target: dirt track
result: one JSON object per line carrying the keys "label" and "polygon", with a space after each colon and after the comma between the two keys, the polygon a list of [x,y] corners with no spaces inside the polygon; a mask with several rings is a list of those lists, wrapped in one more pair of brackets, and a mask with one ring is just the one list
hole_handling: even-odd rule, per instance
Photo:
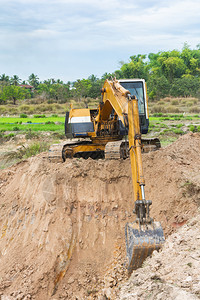
{"label": "dirt track", "polygon": [[[69,160],[65,163],[49,163],[48,154],[44,153],[0,172],[0,291],[1,299],[123,299],[120,290],[126,289],[127,280],[126,271],[124,267],[125,260],[124,245],[124,226],[127,221],[133,220],[132,211],[133,207],[131,173],[129,160],[121,161],[98,161],[77,159]],[[151,215],[161,222],[167,236],[178,228],[185,224],[191,217],[197,215],[200,202],[200,169],[199,160],[200,134],[187,134],[171,145],[156,152],[150,153],[143,156],[145,178],[146,182],[146,196],[153,201]],[[200,289],[190,290],[192,297],[200,296]],[[139,299],[163,299],[156,296],[152,298],[146,298],[143,294]],[[143,268],[136,272],[143,272]]]}

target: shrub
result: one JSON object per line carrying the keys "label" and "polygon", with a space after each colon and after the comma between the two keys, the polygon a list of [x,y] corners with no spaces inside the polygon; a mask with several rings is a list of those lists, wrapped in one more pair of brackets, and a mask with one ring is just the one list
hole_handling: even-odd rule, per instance
{"label": "shrub", "polygon": [[25,137],[27,139],[31,139],[38,138],[39,137],[38,133],[34,132],[30,129],[29,129],[26,134]]}
{"label": "shrub", "polygon": [[193,106],[193,102],[190,101],[186,103],[186,106],[189,107]]}
{"label": "shrub", "polygon": [[191,113],[200,113],[200,107],[196,106],[194,106],[190,108],[189,111]]}
{"label": "shrub", "polygon": [[180,111],[178,107],[170,106],[169,106],[166,108],[167,112],[172,113],[179,113]]}
{"label": "shrub", "polygon": [[198,99],[194,99],[193,102],[193,104],[196,104],[194,105],[198,104]]}
{"label": "shrub", "polygon": [[164,105],[166,103],[164,101],[160,101],[156,103],[159,105]]}
{"label": "shrub", "polygon": [[196,125],[190,125],[188,126],[190,131],[192,132],[196,132],[200,130],[199,129],[200,126],[197,127]]}
{"label": "shrub", "polygon": [[160,128],[169,128],[166,124],[162,123],[160,123]]}
{"label": "shrub", "polygon": [[182,134],[180,135],[184,134],[184,130],[183,132],[180,128],[175,128],[171,130],[176,134]]}
{"label": "shrub", "polygon": [[0,109],[0,113],[2,114],[7,112],[7,107],[6,106],[2,106],[1,104]]}
{"label": "shrub", "polygon": [[55,125],[55,122],[51,121],[47,121],[47,122],[44,123],[46,124],[50,124]]}
{"label": "shrub", "polygon": [[36,142],[26,147],[24,145],[21,147],[16,151],[9,152],[9,153],[5,155],[5,158],[8,160],[15,159],[19,160],[21,159],[25,159],[32,156],[36,155],[40,153],[48,150],[49,148],[49,144],[45,142]]}
{"label": "shrub", "polygon": [[162,117],[163,115],[163,113],[155,113],[154,112],[153,117]]}
{"label": "shrub", "polygon": [[14,133],[9,133],[9,134],[4,136],[4,139],[7,141],[16,136],[15,135]]}
{"label": "shrub", "polygon": [[29,112],[31,107],[28,105],[21,105],[19,108],[20,111],[24,113],[28,113]]}
{"label": "shrub", "polygon": [[38,114],[33,116],[35,117],[33,118],[46,118],[46,115],[44,114],[40,115]]}
{"label": "shrub", "polygon": [[173,105],[178,105],[179,103],[179,101],[177,100],[172,100],[171,103]]}
{"label": "shrub", "polygon": [[21,129],[19,127],[15,126],[15,128],[14,126],[12,130],[15,131],[19,131]]}
{"label": "shrub", "polygon": [[151,108],[151,112],[154,113],[161,113],[166,112],[166,110],[164,106],[162,105],[155,105]]}
{"label": "shrub", "polygon": [[12,107],[8,107],[7,111],[9,112],[7,113],[14,115],[12,114],[17,114],[18,112],[17,108]]}
{"label": "shrub", "polygon": [[22,113],[21,115],[20,113],[20,118],[27,118],[28,117],[27,114]]}
{"label": "shrub", "polygon": [[38,143],[34,143],[29,146],[25,149],[24,157],[27,158],[42,152],[45,151],[47,151],[49,148],[49,144],[48,144],[44,142],[36,142]]}

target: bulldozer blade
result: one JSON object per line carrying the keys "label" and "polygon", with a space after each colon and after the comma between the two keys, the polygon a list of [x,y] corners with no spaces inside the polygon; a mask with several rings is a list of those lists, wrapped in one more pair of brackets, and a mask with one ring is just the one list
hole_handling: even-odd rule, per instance
{"label": "bulldozer blade", "polygon": [[139,224],[135,223],[127,223],[125,229],[126,244],[126,248],[128,260],[128,271],[129,275],[135,270],[141,266],[143,262],[147,257],[147,256],[151,255],[154,250],[159,250],[164,242],[165,240],[163,230],[159,222],[154,222],[151,224],[141,225],[139,229]]}

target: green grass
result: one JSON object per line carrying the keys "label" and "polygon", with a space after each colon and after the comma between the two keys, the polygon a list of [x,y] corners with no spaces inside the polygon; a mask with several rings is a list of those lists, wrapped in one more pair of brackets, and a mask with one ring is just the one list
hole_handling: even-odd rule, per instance
{"label": "green grass", "polygon": [[152,116],[151,115],[149,119],[151,124],[152,121],[160,122],[167,121],[178,121],[191,120],[189,121],[194,120],[198,120],[200,119],[200,115],[191,115],[175,114],[163,114],[162,116],[154,114]]}
{"label": "green grass", "polygon": [[37,118],[31,117],[24,118],[16,117],[1,117],[0,120],[0,131],[27,131],[31,129],[33,131],[63,131],[64,133],[64,123],[65,119],[64,115],[63,117],[49,116],[51,117],[45,117],[41,118],[35,117]]}
{"label": "green grass", "polygon": [[0,120],[0,124],[3,123],[15,123],[19,122],[28,123],[26,122],[31,121],[33,123],[44,123],[48,121],[55,122],[60,122],[64,123],[65,119],[65,117],[63,116],[59,117],[52,116],[48,116],[50,117],[40,117],[42,118],[34,117],[21,118],[19,117],[1,117]]}
{"label": "green grass", "polygon": [[41,142],[41,141],[39,142],[34,142],[27,146],[21,146],[18,150],[14,151],[12,151],[4,155],[5,160],[12,160],[17,161],[23,159],[30,158],[28,157],[34,156],[42,152],[47,151],[48,151],[50,144],[46,142]]}
{"label": "green grass", "polygon": [[1,124],[0,122],[0,131],[27,131],[31,129],[33,131],[42,131],[46,132],[51,131],[63,131],[64,133],[64,124],[16,124],[18,125],[12,124]]}

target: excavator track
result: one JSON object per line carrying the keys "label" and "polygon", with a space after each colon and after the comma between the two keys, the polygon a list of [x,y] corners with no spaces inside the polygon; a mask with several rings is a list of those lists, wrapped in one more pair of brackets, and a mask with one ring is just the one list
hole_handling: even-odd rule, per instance
{"label": "excavator track", "polygon": [[142,138],[141,143],[142,141],[142,152],[146,153],[149,152],[159,150],[157,149],[161,148],[161,144],[159,139],[157,138]]}
{"label": "excavator track", "polygon": [[123,142],[121,141],[116,141],[114,142],[108,142],[105,147],[105,159],[117,159],[121,158],[122,155],[121,150],[121,146]]}
{"label": "excavator track", "polygon": [[[105,159],[118,159],[122,158],[124,159],[128,157],[129,155],[129,142],[120,140],[121,141],[108,142],[105,147]],[[152,138],[150,139],[142,139],[142,152],[146,153],[149,152],[157,150],[161,147],[160,140],[157,138]]]}
{"label": "excavator track", "polygon": [[62,152],[63,148],[66,143],[67,142],[63,143],[65,142],[58,144],[52,144],[49,149],[48,157],[51,162],[63,162]]}
{"label": "excavator track", "polygon": [[73,146],[75,144],[80,143],[83,141],[78,141],[74,139],[70,139],[72,140],[65,140],[64,142],[57,144],[52,144],[49,149],[48,157],[51,162],[61,162],[65,161],[65,159],[63,151],[67,147],[69,146],[69,148]]}
{"label": "excavator track", "polygon": [[63,162],[68,158],[74,158],[72,157],[88,159],[89,158],[95,159],[104,158],[104,152],[102,147],[95,147],[95,145],[89,139],[79,140],[79,141],[71,139],[59,144],[55,144],[51,145],[49,149],[49,153],[48,157],[51,162]]}

